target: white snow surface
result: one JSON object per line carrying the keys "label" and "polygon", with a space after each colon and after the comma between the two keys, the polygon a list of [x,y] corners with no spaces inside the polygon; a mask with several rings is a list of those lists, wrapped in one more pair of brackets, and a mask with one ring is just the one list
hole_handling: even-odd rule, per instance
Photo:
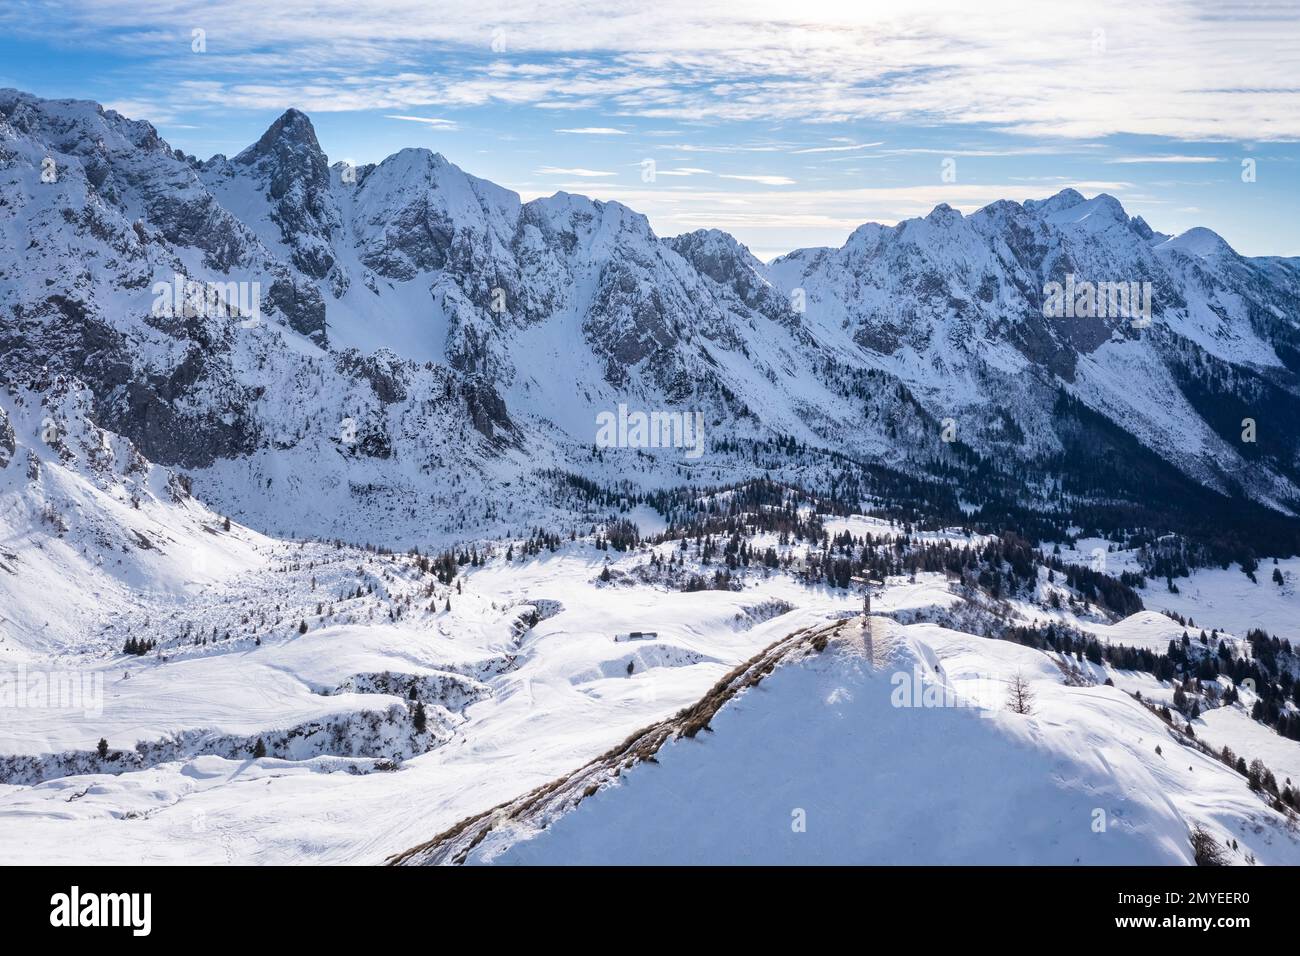
{"label": "white snow surface", "polygon": [[[713,732],[669,742],[656,762],[639,764],[548,827],[530,830],[503,822],[471,852],[470,862],[505,864],[693,864],[722,861],[746,864],[944,864],[1155,865],[1191,863],[1187,821],[1200,820],[1219,837],[1248,843],[1260,862],[1295,862],[1300,840],[1248,790],[1242,778],[1212,759],[1174,744],[1160,721],[1114,687],[1066,687],[1048,656],[1017,645],[988,641],[930,625],[901,626],[876,620],[876,667],[855,641],[837,645],[823,655],[782,668],[722,710],[711,722]],[[1009,713],[999,700],[979,701],[979,694],[1019,673],[1029,680],[1037,701],[1032,717]],[[940,700],[945,689],[965,706],[900,706],[914,681]]]}
{"label": "white snow surface", "polygon": [[[220,517],[166,497],[149,507],[186,544],[229,538],[224,565],[213,561],[175,593],[164,584],[189,570],[149,570],[127,591],[99,590],[116,620],[94,631],[58,624],[62,647],[9,628],[5,642],[26,672],[103,675],[102,705],[88,710],[37,706],[10,708],[0,729],[0,767],[33,759],[50,775],[38,782],[0,783],[0,844],[5,862],[379,863],[482,811],[566,774],[646,726],[694,703],[731,668],[793,631],[855,614],[856,594],[801,585],[786,573],[750,569],[740,591],[680,592],[641,578],[650,551],[602,552],[588,536],[533,557],[506,562],[500,542],[483,544],[484,565],[462,568],[457,587],[431,583],[406,556],[268,539],[239,528],[214,535]],[[1297,839],[1235,772],[1186,747],[1120,686],[1071,686],[1053,655],[927,623],[901,625],[877,616],[875,658],[848,641],[807,662],[787,665],[722,709],[710,732],[666,746],[657,765],[642,765],[547,827],[500,829],[476,851],[471,862],[906,862],[1187,863],[1187,828],[1200,822],[1224,842],[1238,840],[1233,862],[1298,863]],[[17,525],[10,495],[6,541],[27,534],[19,575],[0,575],[8,594],[35,608],[40,578],[25,576],[28,554],[58,553],[71,576],[110,581],[100,558],[116,548],[70,553],[80,530]],[[1290,773],[1300,765],[1300,748],[1239,714],[1215,711],[1203,717],[1203,737]],[[941,574],[889,580],[874,604],[878,614],[933,618],[962,604]],[[114,750],[152,743],[155,759],[120,773],[57,770],[51,754],[91,751],[102,736]],[[404,687],[416,680],[441,682],[427,701],[432,731],[414,747]],[[300,737],[284,757],[253,758],[247,743],[331,720],[338,731]],[[970,706],[897,707],[898,675]],[[106,491],[52,459],[42,471],[47,488],[77,487],[99,508]],[[1005,710],[1006,684],[1017,671],[1031,681],[1037,707],[1032,717]],[[141,658],[120,654],[120,641],[146,623],[164,644]],[[1126,642],[1158,624],[1146,613],[1109,627]],[[889,534],[888,522],[857,515],[832,527]],[[82,613],[71,604],[45,611],[61,621]],[[629,631],[655,631],[652,641],[615,641]],[[245,742],[240,755],[211,752],[232,740]],[[806,811],[806,832],[790,829],[795,809]],[[182,548],[153,558],[183,563]],[[366,675],[392,675],[382,688]],[[1108,829],[1093,831],[1098,809]]]}

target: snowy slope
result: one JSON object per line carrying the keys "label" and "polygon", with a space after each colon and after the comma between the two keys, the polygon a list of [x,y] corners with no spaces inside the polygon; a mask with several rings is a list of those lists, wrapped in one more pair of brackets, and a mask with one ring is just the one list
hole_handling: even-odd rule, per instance
{"label": "snowy slope", "polygon": [[182,604],[202,585],[262,565],[259,549],[269,543],[260,534],[231,525],[192,497],[183,478],[146,460],[129,441],[93,424],[91,395],[76,381],[56,380],[37,390],[17,386],[0,391],[0,431],[13,437],[0,461],[0,519],[0,658],[5,665],[85,650],[106,621],[128,609],[158,602]]}
{"label": "snowy slope", "polygon": [[[129,592],[96,588],[114,614],[96,617],[77,605],[61,608],[60,621],[87,614],[89,632],[67,625],[65,646],[19,643],[26,673],[70,674],[103,688],[91,707],[18,706],[0,729],[0,839],[14,862],[379,862],[582,767],[656,721],[671,721],[753,655],[849,619],[848,629],[820,655],[783,664],[722,708],[695,740],[666,744],[654,765],[636,767],[569,817],[555,812],[556,856],[542,821],[528,818],[481,845],[506,859],[647,859],[647,845],[617,814],[647,775],[686,772],[682,784],[646,789],[689,833],[703,860],[843,859],[851,851],[881,861],[1003,860],[1186,862],[1185,828],[1197,820],[1266,864],[1294,860],[1294,845],[1244,779],[1179,743],[1162,722],[1125,693],[1138,688],[1151,700],[1169,699],[1169,685],[1114,672],[1116,688],[1078,685],[1077,668],[1042,652],[924,622],[905,626],[876,617],[869,659],[853,617],[858,595],[801,581],[795,571],[812,544],[760,533],[753,544],[795,559],[789,570],[753,565],[738,574],[738,590],[684,591],[650,564],[681,555],[686,570],[709,574],[696,545],[674,539],[624,552],[604,550],[590,534],[525,557],[520,540],[479,542],[480,564],[465,566],[450,586],[421,568],[418,556],[261,538],[199,510],[199,528],[188,531],[193,501],[149,504],[167,516],[169,532],[241,547],[197,574],[182,551],[162,547]],[[943,574],[888,579],[874,603],[878,612],[900,620],[956,618],[968,598]],[[1300,746],[1243,717],[1240,707],[1205,713],[1197,736],[1264,760],[1281,775],[1300,764]],[[936,710],[893,707],[896,672],[980,706]],[[1003,711],[1007,680],[1017,670],[1031,678],[1039,713],[1026,719]],[[830,530],[901,541],[901,528],[879,519],[850,515]],[[59,548],[60,531],[40,524],[27,530],[22,560]],[[118,520],[112,504],[90,496],[70,530]],[[720,814],[694,815],[710,801],[673,802],[743,782]],[[121,653],[124,640],[148,636],[159,644],[140,657]],[[968,543],[959,531],[918,534],[918,541]],[[672,825],[637,801],[627,805],[650,826]],[[806,834],[789,830],[795,807],[808,811]],[[1111,822],[1105,835],[1089,829],[1097,806]],[[10,396],[5,406],[26,433],[25,413]],[[604,805],[617,823],[585,822]],[[1110,624],[1126,639],[1140,624]],[[426,710],[426,728],[415,727],[416,703]],[[93,751],[101,736],[110,750],[102,760]],[[854,817],[865,799],[878,811]],[[619,639],[649,629],[654,638]]]}
{"label": "snowy slope", "polygon": [[[648,761],[628,761],[617,775],[586,773],[577,792],[565,781],[540,800],[507,805],[457,835],[401,858],[405,862],[459,861],[504,864],[890,863],[945,864],[1190,864],[1187,832],[1200,822],[1221,841],[1237,839],[1239,864],[1249,852],[1262,862],[1293,862],[1300,857],[1300,841],[1232,770],[1174,743],[1160,721],[1113,687],[1063,687],[1057,666],[1040,652],[922,625],[901,628],[878,619],[873,623],[874,667],[856,622],[836,630],[826,652],[787,658],[769,677],[728,702],[708,721],[711,732],[669,738]],[[1008,682],[1017,672],[1029,680],[1037,701],[1032,717],[1010,713],[1002,706]]]}

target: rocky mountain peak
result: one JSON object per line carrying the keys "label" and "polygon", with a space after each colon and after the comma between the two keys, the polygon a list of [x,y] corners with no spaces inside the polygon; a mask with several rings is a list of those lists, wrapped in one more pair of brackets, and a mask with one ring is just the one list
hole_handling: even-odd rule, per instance
{"label": "rocky mountain peak", "polygon": [[1157,251],[1179,251],[1188,255],[1204,259],[1225,255],[1236,255],[1235,251],[1223,238],[1213,231],[1204,227],[1194,227],[1155,247]]}
{"label": "rocky mountain peak", "polygon": [[341,219],[331,193],[331,178],[327,159],[320,146],[310,119],[298,109],[288,109],[271,125],[257,142],[236,156],[232,163],[237,167],[251,167],[264,183],[265,194],[272,205],[271,218],[280,228],[282,242],[291,249],[293,262],[303,272],[315,279],[325,278],[334,264],[333,235],[340,227]]}
{"label": "rocky mountain peak", "polygon": [[250,166],[266,155],[281,157],[294,153],[319,154],[324,159],[314,128],[308,116],[300,110],[289,108],[271,124],[256,143],[245,149],[235,157],[235,161]]}

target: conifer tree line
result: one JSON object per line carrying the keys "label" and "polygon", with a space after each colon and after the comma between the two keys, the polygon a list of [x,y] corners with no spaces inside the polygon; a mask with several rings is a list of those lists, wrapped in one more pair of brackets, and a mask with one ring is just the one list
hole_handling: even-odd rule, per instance
{"label": "conifer tree line", "polygon": [[[1107,642],[1058,625],[1039,627],[1009,627],[1001,634],[1002,638],[1041,650],[1049,650],[1074,656],[1077,660],[1109,665],[1115,669],[1142,672],[1174,684],[1173,707],[1191,721],[1201,716],[1201,699],[1209,705],[1228,705],[1240,702],[1239,687],[1252,680],[1256,699],[1249,715],[1287,738],[1300,741],[1300,659],[1289,640],[1272,637],[1260,629],[1252,629],[1246,637],[1251,654],[1241,654],[1215,630],[1207,634],[1203,629],[1195,639],[1185,630],[1180,640],[1171,640],[1165,652]],[[1218,678],[1227,677],[1233,683],[1221,691]],[[1294,705],[1289,711],[1287,701]]]}
{"label": "conifer tree line", "polygon": [[[1300,519],[1207,489],[1179,472],[1124,431],[1062,391],[1053,410],[1065,450],[1035,465],[1012,458],[984,457],[961,442],[934,442],[932,452],[916,451],[907,466],[889,467],[779,435],[764,439],[716,439],[710,448],[735,465],[748,460],[763,477],[713,485],[693,484],[646,492],[626,482],[608,488],[582,476],[558,472],[547,474],[577,501],[608,513],[648,505],[663,514],[674,531],[693,531],[700,520],[755,511],[757,506],[784,508],[797,501],[822,515],[870,514],[927,530],[962,528],[981,534],[1013,533],[1036,544],[1099,537],[1136,552],[1147,577],[1175,579],[1197,568],[1240,564],[1245,574],[1254,574],[1261,556],[1285,557],[1300,554]],[[1019,430],[1006,412],[994,409],[995,422],[980,425],[1013,436]],[[1033,496],[1025,492],[1030,482],[1037,488]]]}

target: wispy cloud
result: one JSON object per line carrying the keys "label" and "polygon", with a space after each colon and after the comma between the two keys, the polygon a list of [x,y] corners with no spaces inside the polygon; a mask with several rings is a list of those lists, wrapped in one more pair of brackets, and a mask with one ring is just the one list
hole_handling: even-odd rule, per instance
{"label": "wispy cloud", "polygon": [[390,119],[423,124],[441,131],[455,131],[459,125],[454,121],[442,118],[405,115],[393,115],[389,114],[384,117]]}
{"label": "wispy cloud", "polygon": [[123,115],[132,118],[146,118],[158,126],[168,126],[172,128],[181,128],[176,125],[178,111],[170,105],[166,105],[150,100],[112,100],[103,104],[106,109],[114,110]]}
{"label": "wispy cloud", "polygon": [[881,150],[881,154],[894,155],[937,155],[967,158],[1001,158],[1025,156],[1051,156],[1103,149],[1103,145],[1097,143],[1064,142],[1044,145],[1019,145],[976,147],[954,146],[950,148],[918,147],[893,148]]}
{"label": "wispy cloud", "polygon": [[795,154],[807,154],[841,152],[856,151],[881,146],[884,142],[871,142],[858,144],[829,146],[812,148],[797,149],[792,151]]}
{"label": "wispy cloud", "polygon": [[537,174],[556,176],[574,176],[584,178],[590,178],[611,177],[617,175],[613,172],[595,170],[583,168],[564,168],[545,166],[536,170]]}
{"label": "wispy cloud", "polygon": [[793,179],[778,175],[746,174],[720,174],[720,178],[758,183],[765,185],[777,186],[792,185],[797,182]]}
{"label": "wispy cloud", "polygon": [[576,134],[606,136],[619,136],[626,135],[626,131],[620,129],[609,127],[582,127],[578,128],[556,129],[555,133],[567,134]]}
{"label": "wispy cloud", "polygon": [[1153,155],[1149,156],[1130,156],[1114,158],[1105,161],[1111,164],[1198,164],[1215,163],[1224,161],[1217,157],[1194,155]]}
{"label": "wispy cloud", "polygon": [[789,147],[772,144],[749,145],[733,144],[708,145],[700,144],[682,144],[666,144],[656,148],[665,150],[692,153],[719,153],[717,154],[756,152],[773,153],[782,151]]}
{"label": "wispy cloud", "polygon": [[1300,26],[1300,9],[1281,3],[1255,5],[1226,31],[1200,0],[1139,4],[1126,0],[1092,0],[1085,19],[1064,23],[1055,5],[986,0],[976,18],[957,0],[902,5],[792,4],[779,0],[712,6],[693,0],[610,0],[595,17],[583,0],[487,0],[429,5],[418,0],[375,0],[360,17],[353,0],[226,1],[219,19],[238,28],[222,30],[210,53],[190,55],[190,25],[213,20],[211,5],[200,0],[118,0],[114,3],[40,4],[41,15],[0,14],[6,35],[58,36],[64,43],[139,57],[151,87],[146,98],[193,104],[182,82],[201,70],[209,103],[269,110],[294,105],[320,111],[502,103],[556,109],[598,106],[625,115],[693,122],[835,123],[857,121],[986,127],[1034,135],[1086,138],[1128,133],[1206,140],[1285,140],[1300,137],[1300,92],[1290,78],[1300,74],[1300,44],[1279,41]]}

